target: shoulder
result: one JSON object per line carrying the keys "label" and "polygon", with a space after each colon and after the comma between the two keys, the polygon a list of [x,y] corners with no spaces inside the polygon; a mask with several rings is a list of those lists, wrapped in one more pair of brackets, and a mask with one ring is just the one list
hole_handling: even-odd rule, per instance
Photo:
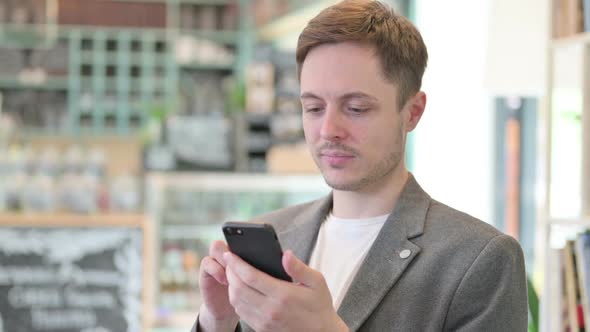
{"label": "shoulder", "polygon": [[433,202],[431,225],[438,225],[449,230],[442,234],[448,239],[438,252],[447,259],[445,272],[453,274],[455,279],[448,283],[453,292],[445,323],[445,330],[452,331],[462,330],[525,331],[528,322],[526,274],[523,252],[518,242],[512,237],[501,232],[490,225],[469,215],[445,206],[437,202]]}
{"label": "shoulder", "polygon": [[[527,311],[526,274],[523,252],[518,242],[512,237],[501,232],[490,225],[467,214],[455,210],[434,201],[428,222],[434,232],[440,231],[438,242],[434,242],[436,249],[432,257],[440,261],[438,270],[453,276],[453,280],[445,279],[452,292],[451,302],[447,313],[444,330],[452,331],[463,330],[520,331],[526,330],[528,315]],[[425,243],[435,238],[430,232]]]}
{"label": "shoulder", "polygon": [[432,199],[426,216],[426,227],[445,233],[453,233],[464,236],[468,236],[469,235],[488,240],[502,233],[493,226],[477,218],[448,206],[435,200]]}
{"label": "shoulder", "polygon": [[486,253],[490,252],[495,255],[515,255],[522,256],[522,250],[518,242],[513,238],[503,233],[491,225],[468,214],[457,210],[435,200],[431,200],[426,219],[425,230],[424,235],[427,242],[435,243],[444,241],[451,250],[460,250],[474,259],[481,253]]}

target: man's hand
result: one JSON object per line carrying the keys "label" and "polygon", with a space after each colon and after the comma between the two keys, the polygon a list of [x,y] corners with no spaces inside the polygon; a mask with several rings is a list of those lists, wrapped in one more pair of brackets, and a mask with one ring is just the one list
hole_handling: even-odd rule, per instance
{"label": "man's hand", "polygon": [[199,274],[199,285],[203,300],[203,304],[200,310],[199,317],[199,330],[204,332],[217,331],[234,331],[239,319],[229,301],[228,292],[228,283],[226,277],[226,264],[224,260],[224,253],[228,251],[227,245],[221,241],[216,241],[211,244],[209,251],[209,256],[204,257],[201,262]]}
{"label": "man's hand", "polygon": [[293,255],[292,251],[286,251],[283,255],[282,263],[286,271],[293,279],[295,284],[274,278],[254,268],[235,255],[229,252],[223,253],[224,260],[227,264],[225,271],[229,285],[229,300],[239,317],[251,326],[256,332],[277,331],[349,331],[334,309],[331,296],[323,275],[319,272],[310,268]]}

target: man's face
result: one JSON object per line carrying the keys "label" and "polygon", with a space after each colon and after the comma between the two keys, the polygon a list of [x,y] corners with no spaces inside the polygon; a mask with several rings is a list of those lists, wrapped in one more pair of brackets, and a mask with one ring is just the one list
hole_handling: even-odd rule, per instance
{"label": "man's face", "polygon": [[303,125],[307,144],[328,185],[337,190],[352,191],[370,191],[386,185],[395,173],[405,166],[403,161],[406,129],[409,114],[404,109],[401,113],[397,105],[398,88],[383,77],[379,60],[371,47],[351,42],[326,44],[313,48],[308,54],[302,66],[300,83],[303,112]]}

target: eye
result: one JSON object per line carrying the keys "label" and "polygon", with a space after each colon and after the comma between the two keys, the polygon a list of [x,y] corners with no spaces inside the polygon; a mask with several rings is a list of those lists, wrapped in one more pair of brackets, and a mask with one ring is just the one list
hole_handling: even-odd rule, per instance
{"label": "eye", "polygon": [[367,111],[367,108],[352,107],[348,107],[348,109],[350,112],[359,114],[363,113]]}
{"label": "eye", "polygon": [[322,109],[319,107],[308,107],[310,108],[306,108],[305,111],[307,113],[317,113],[321,111]]}

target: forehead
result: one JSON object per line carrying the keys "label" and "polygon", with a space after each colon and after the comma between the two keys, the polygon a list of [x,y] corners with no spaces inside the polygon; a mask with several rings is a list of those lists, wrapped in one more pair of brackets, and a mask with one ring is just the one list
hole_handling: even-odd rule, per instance
{"label": "forehead", "polygon": [[353,91],[358,91],[371,95],[385,94],[395,92],[394,84],[384,78],[380,62],[372,46],[354,42],[342,42],[344,43],[326,44],[315,47],[307,55],[302,65],[301,70],[300,84],[302,93],[311,92],[315,94],[328,96],[349,93]]}

